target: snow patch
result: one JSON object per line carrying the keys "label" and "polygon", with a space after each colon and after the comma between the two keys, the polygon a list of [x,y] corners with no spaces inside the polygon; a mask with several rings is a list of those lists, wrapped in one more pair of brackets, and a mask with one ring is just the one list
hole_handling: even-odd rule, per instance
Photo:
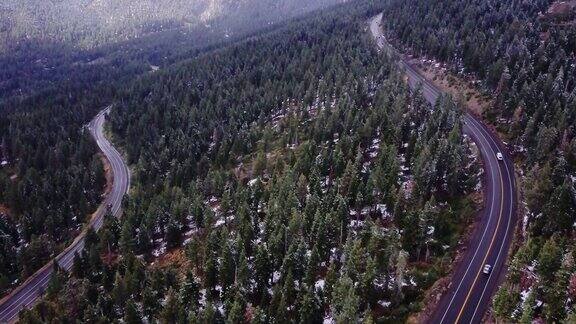
{"label": "snow patch", "polygon": [[391,304],[391,302],[386,300],[382,300],[378,301],[378,304],[385,308],[388,308]]}
{"label": "snow patch", "polygon": [[323,319],[323,324],[334,324],[335,322],[336,321],[332,318],[334,317],[328,316]]}
{"label": "snow patch", "polygon": [[325,280],[323,279],[318,279],[320,280],[316,281],[315,286],[316,289],[324,290],[325,282]]}

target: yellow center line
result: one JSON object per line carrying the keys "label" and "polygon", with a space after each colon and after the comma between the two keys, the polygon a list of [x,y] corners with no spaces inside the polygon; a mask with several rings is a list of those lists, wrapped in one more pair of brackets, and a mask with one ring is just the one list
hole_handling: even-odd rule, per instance
{"label": "yellow center line", "polygon": [[484,265],[492,248],[494,242],[497,235],[500,224],[502,218],[504,202],[504,190],[502,172],[498,163],[498,168],[500,177],[501,193],[501,203],[499,216],[497,226],[492,237],[489,247],[473,282],[470,288],[456,319],[455,323],[458,323],[461,317],[469,299],[472,292],[474,286],[475,286]]}

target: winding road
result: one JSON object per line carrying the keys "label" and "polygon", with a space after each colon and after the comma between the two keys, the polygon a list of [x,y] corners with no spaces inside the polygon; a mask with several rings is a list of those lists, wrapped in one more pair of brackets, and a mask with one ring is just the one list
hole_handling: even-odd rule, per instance
{"label": "winding road", "polygon": [[[498,136],[470,113],[464,113],[463,118],[463,130],[477,145],[481,153],[485,172],[483,180],[485,203],[469,242],[468,247],[460,263],[456,267],[449,287],[440,300],[434,312],[429,317],[430,323],[479,323],[490,304],[491,299],[502,278],[516,220],[516,191],[513,164]],[[114,178],[112,190],[106,197],[88,225],[96,230],[101,228],[108,205],[115,216],[120,215],[122,199],[129,187],[130,177],[128,168],[119,153],[103,135],[103,125],[110,106],[99,113],[87,126],[102,152],[106,155],[112,167]],[[16,322],[20,310],[32,306],[41,297],[47,286],[53,270],[51,261],[34,274],[10,294],[0,301],[0,323]],[[386,43],[380,25],[382,14],[370,19],[370,29],[379,48],[398,58],[398,63],[405,72],[411,88],[421,87],[424,97],[433,105],[442,93],[437,87],[423,77]],[[66,270],[71,270],[75,253],[83,249],[86,231],[83,231],[68,248],[58,255],[56,259],[60,267]],[[484,264],[492,264],[492,271],[488,274],[483,273]],[[503,161],[498,160],[495,155],[500,151],[503,155]]]}
{"label": "winding road", "polygon": [[[466,252],[454,271],[448,290],[442,296],[435,310],[427,320],[431,323],[480,323],[490,304],[493,295],[497,289],[505,271],[505,265],[516,222],[516,207],[517,203],[514,176],[513,163],[498,136],[471,113],[463,113],[463,131],[473,140],[480,150],[485,171],[483,182],[485,205],[468,243]],[[398,54],[386,41],[380,25],[382,14],[370,19],[370,29],[379,49],[385,51],[398,59],[398,63],[405,72],[411,88],[421,87],[423,94],[427,101],[434,105],[441,92],[437,87],[427,80]],[[492,265],[492,270],[487,274],[483,273],[483,269],[486,264]],[[496,156],[499,151],[504,158],[500,161]]]}
{"label": "winding road", "polygon": [[[103,135],[103,126],[105,118],[111,107],[106,107],[86,126],[97,143],[100,149],[105,155],[112,166],[113,176],[113,187],[93,216],[88,226],[98,230],[102,227],[104,217],[109,206],[111,211],[114,216],[120,215],[122,204],[122,199],[127,192],[130,184],[130,178],[129,169],[119,153]],[[35,273],[16,289],[0,301],[0,323],[9,323],[17,321],[18,314],[20,310],[33,306],[39,299],[45,290],[50,280],[53,270],[53,264],[50,262]],[[84,246],[84,240],[87,230],[84,230],[73,242],[73,243],[56,257],[59,266],[67,271],[71,269],[75,253],[80,253]]]}

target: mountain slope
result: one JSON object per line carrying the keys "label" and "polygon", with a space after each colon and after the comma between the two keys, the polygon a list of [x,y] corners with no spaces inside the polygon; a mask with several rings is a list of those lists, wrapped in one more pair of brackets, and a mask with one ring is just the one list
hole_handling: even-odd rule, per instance
{"label": "mountain slope", "polygon": [[188,27],[210,23],[217,19],[226,18],[226,23],[233,27],[237,20],[254,19],[261,22],[270,23],[324,6],[343,1],[333,0],[318,0],[314,1],[292,0],[275,1],[271,0],[242,0],[238,1],[226,0],[130,0],[124,1],[102,0],[22,1],[6,0],[0,4],[0,36],[7,47],[9,43],[25,39],[48,40],[68,43],[85,48],[113,41],[118,41],[138,37],[153,32],[176,27]]}

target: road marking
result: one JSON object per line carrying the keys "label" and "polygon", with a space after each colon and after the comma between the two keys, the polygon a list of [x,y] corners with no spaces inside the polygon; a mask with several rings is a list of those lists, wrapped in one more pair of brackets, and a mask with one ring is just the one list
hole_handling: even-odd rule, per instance
{"label": "road marking", "polygon": [[[455,298],[463,284],[470,270],[473,263],[476,258],[481,247],[481,243],[476,246],[475,252],[458,285],[458,286],[454,292],[450,301],[444,313],[440,323],[443,323],[453,303]],[[492,220],[493,213],[495,200],[495,194],[494,196],[495,188],[493,191],[490,208],[488,214],[488,219],[482,235],[479,242],[483,242],[488,230],[490,224]],[[481,132],[478,135],[475,131],[475,127],[469,127],[472,133],[477,135],[479,141],[484,140],[490,149],[493,155],[494,153],[488,141]],[[487,163],[491,169],[492,167],[492,161],[488,156]],[[494,180],[495,174],[492,172],[491,176],[493,180],[492,182],[492,186],[495,186],[495,182]],[[490,153],[486,153],[487,156]],[[466,116],[463,118],[466,119]]]}
{"label": "road marking", "polygon": [[[498,231],[502,217],[503,210],[504,204],[504,189],[502,173],[498,163],[498,169],[500,177],[500,184],[501,188],[502,196],[499,215],[497,224],[489,246],[482,262],[474,280],[468,292],[460,310],[456,319],[455,323],[458,323],[461,317],[470,297],[474,287],[482,271],[482,267],[485,263],[491,251],[496,237],[498,233]],[[484,137],[484,134],[481,135]],[[490,147],[492,151],[492,147]]]}
{"label": "road marking", "polygon": [[[494,264],[496,266],[500,258],[504,246],[507,239],[510,225],[512,217],[513,203],[513,196],[514,189],[512,180],[510,176],[511,172],[508,164],[506,160],[504,160],[504,163],[508,181],[508,184],[510,188],[510,204],[508,212],[507,224],[506,229],[503,240],[502,239],[503,244],[501,245]],[[484,288],[480,297],[479,302],[476,306],[474,312],[472,316],[471,321],[473,321],[479,308],[481,302],[484,297],[484,295],[494,272],[491,272],[488,278],[488,280]],[[499,148],[499,147],[492,137],[489,137],[494,145]],[[479,124],[475,119],[473,123]],[[486,132],[483,128],[482,131]]]}

